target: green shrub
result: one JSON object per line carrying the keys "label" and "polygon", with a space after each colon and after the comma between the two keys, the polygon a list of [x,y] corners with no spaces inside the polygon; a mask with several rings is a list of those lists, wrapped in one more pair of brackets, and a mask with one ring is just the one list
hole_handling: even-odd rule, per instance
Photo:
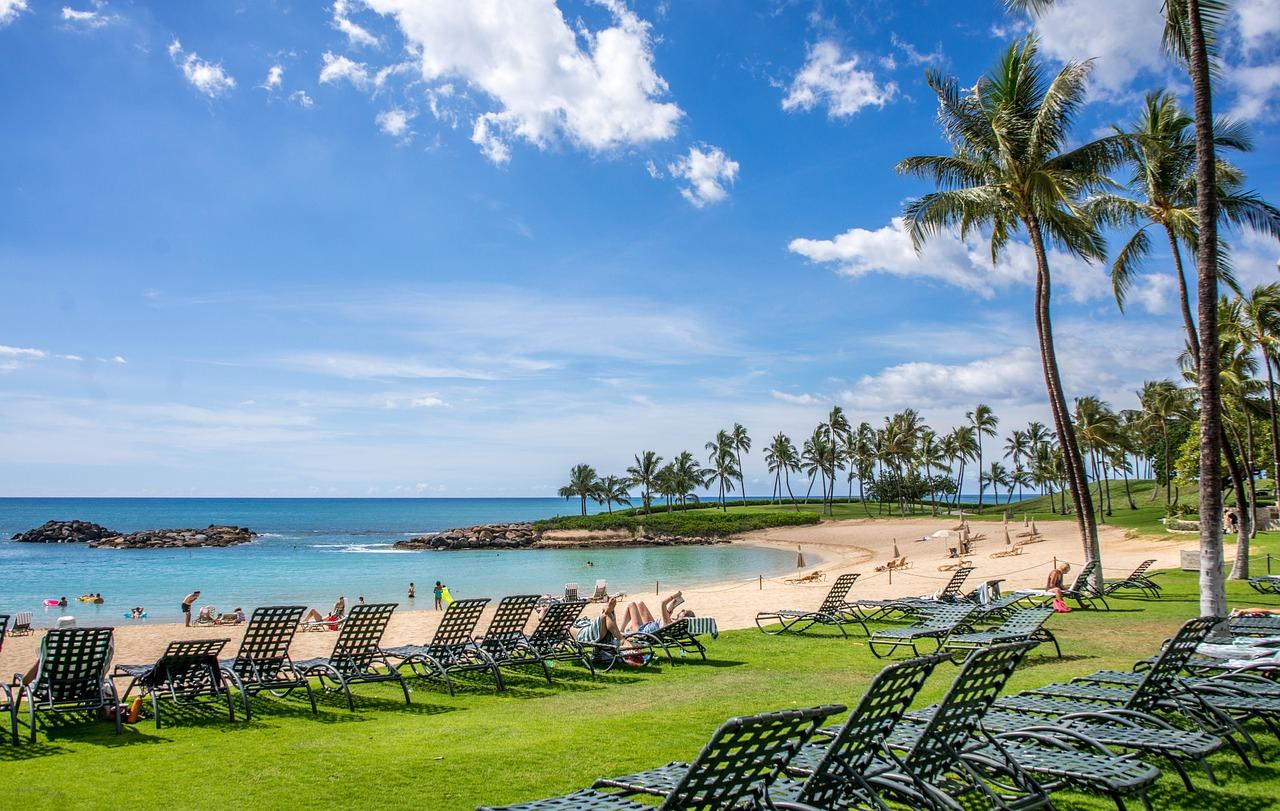
{"label": "green shrub", "polygon": [[819,524],[821,519],[817,513],[781,511],[746,513],[694,510],[673,512],[656,512],[647,516],[637,515],[632,512],[583,516],[565,516],[535,522],[534,527],[536,531],[559,530],[629,530],[634,534],[642,527],[648,533],[693,537],[719,537],[773,527]]}

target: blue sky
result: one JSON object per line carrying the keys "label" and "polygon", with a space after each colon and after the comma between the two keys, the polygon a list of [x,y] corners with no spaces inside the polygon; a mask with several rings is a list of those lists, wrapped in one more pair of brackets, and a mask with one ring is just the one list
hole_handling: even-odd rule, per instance
{"label": "blue sky", "polygon": [[[760,446],[781,429],[799,440],[834,402],[870,422],[909,405],[944,430],[980,401],[993,405],[1006,430],[1046,416],[1031,323],[1028,250],[1020,244],[994,269],[983,246],[948,234],[917,258],[894,223],[904,200],[927,189],[892,168],[905,155],[943,152],[923,71],[931,67],[974,81],[1012,39],[1038,26],[1050,60],[1098,57],[1090,103],[1077,128],[1080,139],[1128,119],[1143,91],[1186,86],[1159,51],[1159,0],[1067,0],[1036,25],[997,3],[584,0],[255,0],[173,3],[0,0],[0,152],[0,493],[7,495],[551,495],[576,461],[619,473],[638,449],[699,450],[717,429],[742,421]],[[1068,397],[1094,392],[1125,408],[1143,379],[1172,376],[1180,339],[1165,256],[1155,256],[1125,315],[1116,312],[1104,268],[1057,256],[1055,317]],[[1217,106],[1253,124],[1257,150],[1238,159],[1258,192],[1280,199],[1280,0],[1240,0],[1228,24]],[[1255,236],[1233,236],[1238,273],[1247,285],[1273,280],[1280,248]],[[760,453],[746,461],[751,492],[769,492]]]}

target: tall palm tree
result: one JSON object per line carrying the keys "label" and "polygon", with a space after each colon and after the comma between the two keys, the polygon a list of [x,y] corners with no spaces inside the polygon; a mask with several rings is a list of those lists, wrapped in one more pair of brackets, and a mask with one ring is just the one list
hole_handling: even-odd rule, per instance
{"label": "tall palm tree", "polygon": [[1076,398],[1075,423],[1079,436],[1079,445],[1087,451],[1094,479],[1099,483],[1098,499],[1100,512],[1111,515],[1110,507],[1106,500],[1109,493],[1105,462],[1115,443],[1119,428],[1118,418],[1108,405],[1095,396]]}
{"label": "tall palm tree", "polygon": [[[907,226],[917,247],[942,230],[957,225],[964,234],[989,225],[993,259],[997,258],[1017,228],[1026,230],[1036,261],[1035,320],[1050,408],[1064,461],[1086,560],[1101,560],[1096,518],[1085,492],[1085,473],[1059,371],[1050,319],[1051,281],[1046,239],[1076,256],[1101,262],[1105,255],[1105,243],[1095,224],[1079,209],[1080,198],[1110,182],[1106,174],[1122,160],[1122,139],[1111,136],[1070,148],[1072,121],[1084,102],[1090,63],[1069,62],[1047,82],[1034,36],[1011,46],[993,72],[966,91],[957,80],[931,73],[929,81],[938,97],[943,128],[954,148],[952,155],[911,157],[898,165],[902,171],[933,178],[941,189],[909,203],[905,211]],[[1101,588],[1101,565],[1095,583]]]}
{"label": "tall palm tree", "polygon": [[1000,462],[992,461],[987,471],[983,472],[980,477],[987,484],[991,485],[994,502],[998,505],[998,487],[1001,485],[1008,485],[1010,479],[1008,471]]}
{"label": "tall palm tree", "polygon": [[588,498],[594,498],[596,481],[598,477],[594,468],[587,464],[577,464],[571,470],[570,479],[567,485],[559,489],[558,494],[567,499],[578,497],[581,501],[581,515],[587,515],[586,503]]}
{"label": "tall palm tree", "polygon": [[875,442],[874,431],[868,422],[861,422],[854,434],[851,445],[850,460],[852,470],[858,478],[859,490],[859,498],[869,518],[871,514],[866,499],[865,486],[868,481],[874,481],[875,455]]}
{"label": "tall palm tree", "polygon": [[919,445],[917,462],[924,467],[926,480],[928,482],[931,505],[931,514],[936,516],[938,512],[937,501],[937,491],[933,486],[932,471],[936,469],[947,472],[947,458],[944,439],[939,439],[936,433],[931,429],[926,428],[921,432]]}
{"label": "tall palm tree", "polygon": [[[842,456],[841,447],[848,444],[848,437],[850,430],[850,425],[841,407],[837,405],[832,407],[826,423],[832,445],[833,461],[837,463],[832,467],[839,467],[838,463]],[[834,472],[830,479],[830,491],[829,504],[833,506],[834,500],[835,477]]]}
{"label": "tall palm tree", "polygon": [[982,444],[983,437],[995,437],[999,419],[994,414],[991,408],[984,404],[979,404],[974,411],[965,413],[973,429],[976,440],[976,462],[980,472],[978,510],[982,510],[984,489],[982,482],[983,449]]}
{"label": "tall palm tree", "polygon": [[594,484],[594,493],[593,497],[597,502],[606,504],[608,512],[612,514],[612,503],[630,504],[629,490],[631,483],[629,479],[611,475],[597,478]]}
{"label": "tall palm tree", "polygon": [[752,441],[745,427],[735,422],[730,434],[732,441],[732,446],[735,452],[739,474],[739,480],[742,490],[743,506],[747,506],[747,495],[743,475],[742,454],[750,451]]}
{"label": "tall palm tree", "polygon": [[[1007,439],[1004,447],[1006,458],[1010,459],[1016,472],[1022,470],[1022,462],[1029,457],[1031,446],[1031,441],[1027,433],[1016,428]],[[1021,482],[1014,481],[1020,487],[1022,486]],[[1013,494],[1011,489],[1009,494],[1010,500]],[[1018,494],[1020,498],[1022,494],[1020,489]]]}
{"label": "tall palm tree", "polygon": [[[711,466],[707,473],[716,468],[722,456],[734,454],[733,439],[729,431],[719,430],[714,439],[705,444],[704,449],[708,451],[708,462]],[[723,508],[726,489],[725,491],[723,478],[718,479],[720,485],[718,497]],[[717,480],[713,478],[707,481]]]}
{"label": "tall palm tree", "polygon": [[686,450],[677,455],[673,461],[673,482],[677,488],[677,495],[681,506],[685,506],[688,497],[696,492],[698,488],[705,486],[707,473],[698,463],[696,458],[692,452]]}
{"label": "tall palm tree", "polygon": [[[1246,341],[1260,353],[1266,371],[1269,425],[1272,449],[1280,448],[1280,426],[1277,421],[1275,382],[1273,366],[1280,365],[1280,284],[1272,283],[1255,287],[1242,301],[1241,313]],[[1280,452],[1273,452],[1273,468],[1271,475],[1274,489],[1280,482]]]}
{"label": "tall palm tree", "polygon": [[634,486],[640,487],[642,491],[643,510],[645,514],[650,513],[652,493],[656,488],[656,479],[664,459],[654,451],[644,451],[634,456],[634,464],[626,469]]}
{"label": "tall palm tree", "polygon": [[726,494],[734,489],[734,480],[741,478],[741,472],[736,466],[734,453],[731,445],[713,450],[709,457],[710,467],[706,470],[708,483],[716,483],[719,488],[719,499],[722,510],[727,512]]}
{"label": "tall palm tree", "polygon": [[1172,461],[1170,453],[1168,426],[1170,420],[1186,416],[1190,407],[1184,390],[1178,388],[1172,380],[1146,381],[1138,394],[1140,404],[1148,420],[1158,425],[1162,440],[1162,448],[1161,471],[1166,481],[1166,507],[1172,502]]}
{"label": "tall palm tree", "polygon": [[953,427],[951,434],[956,452],[954,460],[958,466],[956,502],[957,506],[964,486],[964,476],[966,468],[966,462],[977,460],[979,447],[976,437],[976,432],[971,425]]}

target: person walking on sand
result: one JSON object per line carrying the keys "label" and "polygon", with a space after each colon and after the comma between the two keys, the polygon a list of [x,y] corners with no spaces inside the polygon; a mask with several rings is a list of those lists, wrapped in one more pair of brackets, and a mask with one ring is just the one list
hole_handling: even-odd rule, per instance
{"label": "person walking on sand", "polygon": [[191,623],[191,612],[193,604],[198,600],[201,594],[200,590],[195,590],[184,598],[182,602],[181,607],[184,617],[184,626],[189,627]]}
{"label": "person walking on sand", "polygon": [[415,600],[415,584],[411,581],[408,586],[407,596],[410,601]]}
{"label": "person walking on sand", "polygon": [[442,610],[443,586],[440,580],[436,581],[433,589],[434,605],[435,610]]}

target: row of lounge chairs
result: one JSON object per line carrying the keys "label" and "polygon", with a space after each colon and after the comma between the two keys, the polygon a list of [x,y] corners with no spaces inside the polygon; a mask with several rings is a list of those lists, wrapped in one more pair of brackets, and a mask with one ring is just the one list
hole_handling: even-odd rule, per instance
{"label": "row of lounge chairs", "polygon": [[[251,696],[266,692],[282,697],[300,689],[306,692],[313,714],[317,708],[312,679],[324,691],[343,694],[348,708],[354,710],[351,686],[363,683],[395,682],[401,687],[407,704],[412,701],[405,675],[441,682],[452,696],[457,675],[476,672],[492,679],[496,690],[505,690],[504,668],[533,668],[552,684],[551,664],[561,661],[579,662],[592,673],[611,669],[619,660],[647,663],[662,650],[672,662],[675,652],[707,655],[697,633],[715,626],[707,620],[682,619],[650,634],[633,633],[623,640],[602,639],[588,628],[574,634],[587,601],[556,602],[546,607],[531,631],[525,631],[540,600],[538,594],[504,597],[484,632],[477,631],[489,598],[457,600],[450,604],[433,636],[423,644],[382,648],[382,637],[397,604],[392,603],[355,605],[343,620],[329,656],[294,661],[288,651],[306,607],[272,606],[255,609],[234,658],[219,658],[230,639],[181,640],[172,642],[154,664],[120,664],[108,673],[113,647],[111,628],[52,629],[43,637],[36,679],[27,685],[16,675],[12,685],[0,686],[0,711],[9,712],[14,743],[21,706],[25,700],[31,740],[35,740],[39,713],[115,709],[135,692],[150,698],[157,727],[161,726],[161,698],[176,704],[224,703],[230,720],[236,719],[232,688],[239,694],[246,719],[251,717]],[[114,680],[128,681],[124,693],[118,693]]]}
{"label": "row of lounge chairs", "polygon": [[[506,811],[542,811],[546,809],[608,809],[634,811],[655,806],[636,797],[661,798],[661,808],[767,808],[790,809],[885,808],[886,801],[937,810],[981,806],[1005,809],[1052,808],[1051,794],[1067,787],[1111,798],[1120,810],[1135,796],[1149,809],[1147,791],[1162,774],[1148,759],[1171,764],[1188,791],[1195,791],[1185,767],[1196,764],[1217,784],[1208,756],[1230,746],[1248,769],[1257,750],[1243,724],[1259,718],[1275,733],[1280,711],[1280,683],[1233,673],[1198,681],[1185,675],[1191,655],[1223,618],[1190,619],[1137,676],[1104,671],[1061,684],[1001,697],[1008,679],[1035,642],[1027,641],[994,645],[972,651],[939,704],[908,712],[925,680],[946,655],[936,654],[897,662],[880,671],[843,724],[823,729],[823,722],[845,709],[834,704],[732,719],[720,727],[696,759],[622,777],[597,779],[592,788],[556,798],[500,807]],[[1233,634],[1250,627],[1232,622]]]}

